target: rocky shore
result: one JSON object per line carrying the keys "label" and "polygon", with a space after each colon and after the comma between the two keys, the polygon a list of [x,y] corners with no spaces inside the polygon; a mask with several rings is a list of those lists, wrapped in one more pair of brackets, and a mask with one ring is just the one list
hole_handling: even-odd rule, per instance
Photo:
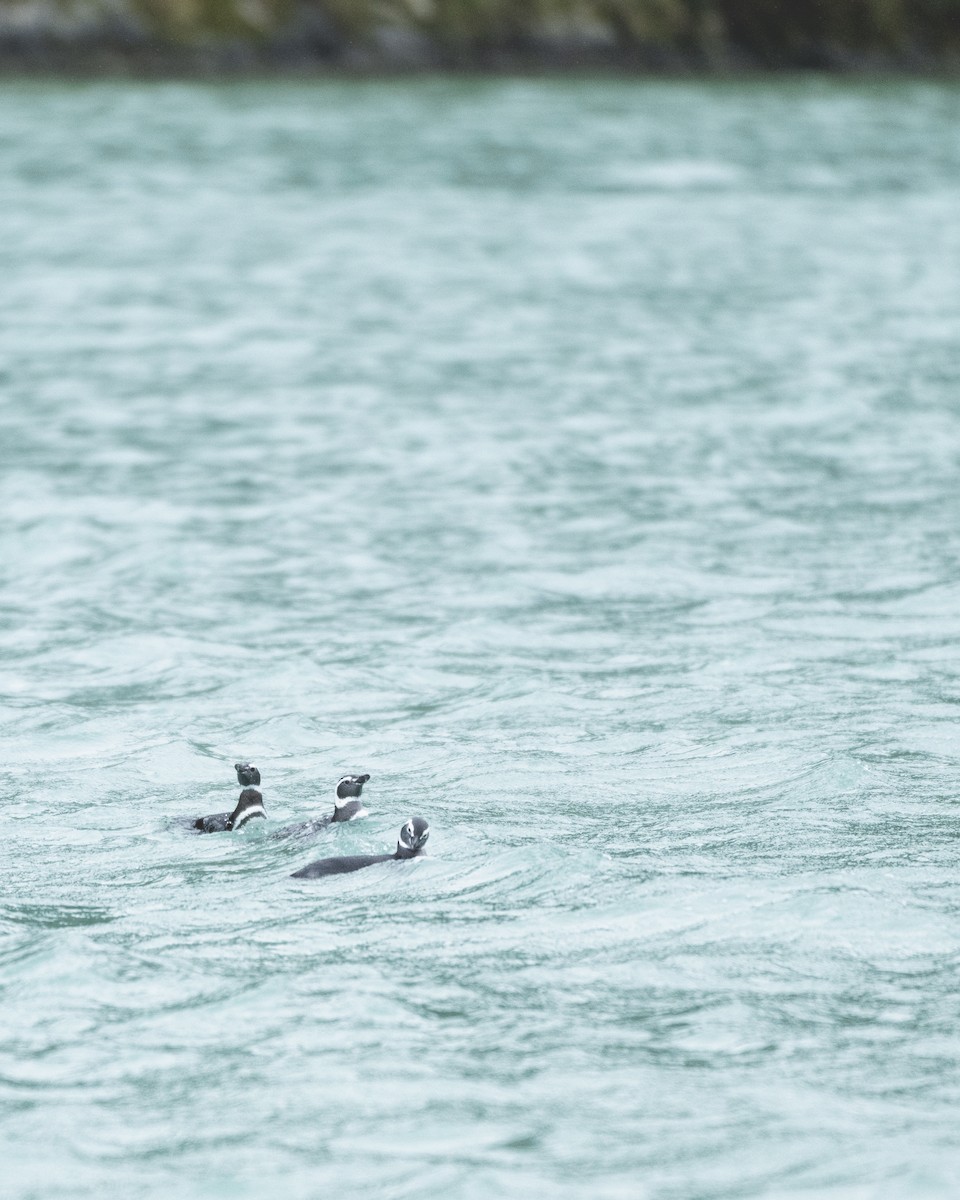
{"label": "rocky shore", "polygon": [[333,72],[368,74],[439,70],[491,72],[604,70],[633,73],[725,73],[770,69],[960,74],[960,0],[788,0],[596,0],[592,4],[565,0],[279,0],[0,0],[0,74],[123,74],[147,76]]}

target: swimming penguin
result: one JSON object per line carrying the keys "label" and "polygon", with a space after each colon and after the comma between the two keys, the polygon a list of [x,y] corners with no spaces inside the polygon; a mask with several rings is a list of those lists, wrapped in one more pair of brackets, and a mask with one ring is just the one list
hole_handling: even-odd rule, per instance
{"label": "swimming penguin", "polygon": [[254,788],[246,788],[241,793],[237,804],[233,812],[216,814],[196,819],[192,827],[201,832],[207,833],[239,830],[251,819],[266,817],[262,794]]}
{"label": "swimming penguin", "polygon": [[244,788],[251,787],[258,787],[261,782],[261,777],[258,769],[253,763],[236,763],[234,766],[236,771],[239,784]]}
{"label": "swimming penguin", "polygon": [[271,837],[278,839],[317,833],[334,823],[345,822],[368,815],[360,797],[364,784],[370,780],[369,773],[360,775],[344,775],[336,784],[334,810],[332,814],[310,821],[288,825],[276,831]]}
{"label": "swimming penguin", "polygon": [[292,874],[292,878],[313,878],[351,872],[386,861],[410,859],[421,855],[429,834],[429,827],[427,821],[420,817],[414,817],[407,821],[400,831],[397,847],[393,854],[347,856],[322,859],[309,864],[300,870]]}

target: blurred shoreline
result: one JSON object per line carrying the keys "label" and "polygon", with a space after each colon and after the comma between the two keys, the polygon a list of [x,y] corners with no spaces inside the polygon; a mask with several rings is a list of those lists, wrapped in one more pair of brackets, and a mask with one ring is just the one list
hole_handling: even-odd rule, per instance
{"label": "blurred shoreline", "polygon": [[437,72],[559,74],[580,72],[637,75],[735,75],[774,71],[813,71],[867,75],[934,75],[960,78],[960,0],[935,0],[900,9],[877,0],[834,0],[829,9],[810,0],[772,8],[759,0],[623,0],[590,4],[527,0],[481,4],[474,0],[403,0],[376,4],[361,0],[316,0],[297,3],[259,0],[0,0],[0,76],[55,75],[158,77],[342,74],[363,76]]}

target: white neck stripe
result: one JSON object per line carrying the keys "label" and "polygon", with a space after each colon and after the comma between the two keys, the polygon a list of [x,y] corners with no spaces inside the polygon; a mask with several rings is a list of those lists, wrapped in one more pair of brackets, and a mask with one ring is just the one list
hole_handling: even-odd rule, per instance
{"label": "white neck stripe", "polygon": [[[347,818],[348,821],[364,816],[368,815],[367,810],[361,805],[357,811]],[[349,805],[356,801],[351,800],[350,800],[335,804],[335,814],[339,813]]]}
{"label": "white neck stripe", "polygon": [[261,806],[251,806],[240,813],[234,822],[232,827],[234,831],[240,828],[249,819],[253,817],[266,817],[265,809]]}

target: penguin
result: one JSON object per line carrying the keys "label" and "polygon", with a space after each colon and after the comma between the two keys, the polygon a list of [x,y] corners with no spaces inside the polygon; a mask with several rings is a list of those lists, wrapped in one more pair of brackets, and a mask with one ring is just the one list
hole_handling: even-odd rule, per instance
{"label": "penguin", "polygon": [[262,794],[254,788],[246,788],[241,793],[235,809],[230,813],[222,813],[196,819],[192,824],[192,828],[204,833],[231,831],[240,830],[250,819],[266,817]]}
{"label": "penguin", "polygon": [[336,786],[334,808],[333,814],[309,821],[293,824],[283,827],[272,834],[272,838],[279,839],[316,834],[334,823],[346,822],[368,815],[360,797],[364,784],[370,780],[370,774],[361,775],[346,775],[340,778]]}
{"label": "penguin", "polygon": [[400,831],[396,851],[392,854],[346,856],[322,859],[311,863],[291,875],[291,878],[308,879],[351,872],[383,862],[415,858],[423,854],[423,848],[429,836],[428,822],[420,817],[414,817],[407,821]]}

